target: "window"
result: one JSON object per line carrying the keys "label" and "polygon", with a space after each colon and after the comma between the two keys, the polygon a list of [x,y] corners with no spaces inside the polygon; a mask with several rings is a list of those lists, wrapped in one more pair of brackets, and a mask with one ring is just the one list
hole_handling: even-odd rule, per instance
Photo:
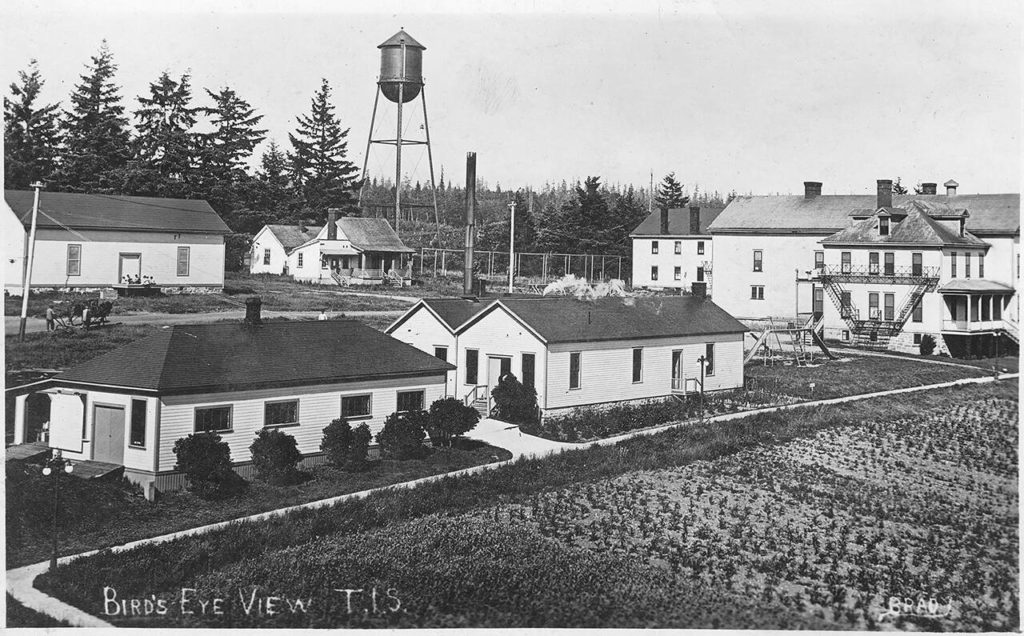
{"label": "window", "polygon": [[423,410],[425,401],[425,394],[424,390],[417,390],[413,391],[401,391],[397,393],[397,412],[405,412]]}
{"label": "window", "polygon": [[814,269],[820,269],[824,267],[824,251],[814,251]]}
{"label": "window", "polygon": [[186,246],[179,246],[177,249],[177,259],[176,276],[189,276],[189,270],[190,248]]}
{"label": "window", "polygon": [[434,356],[439,359],[443,361],[447,361],[447,354],[448,348],[444,346],[434,346]]}
{"label": "window", "polygon": [[879,252],[869,252],[869,275],[879,275]]}
{"label": "window", "polygon": [[957,256],[958,256],[957,252],[951,252],[951,278],[957,278]]}
{"label": "window", "polygon": [[230,432],[232,429],[232,405],[214,407],[196,408],[194,416],[194,430],[196,433],[207,432]]}
{"label": "window", "polygon": [[889,321],[893,321],[895,316],[894,311],[894,302],[895,295],[887,292],[884,296],[884,320]]}
{"label": "window", "polygon": [[129,442],[130,446],[142,448],[145,447],[146,435],[147,413],[147,401],[143,399],[131,399],[131,425]]}
{"label": "window", "polygon": [[522,353],[522,383],[524,386],[535,387],[535,354],[531,353]]}
{"label": "window", "polygon": [[478,384],[478,364],[479,354],[478,350],[468,349],[466,351],[466,371],[465,384],[474,385]]}
{"label": "window", "polygon": [[580,381],[581,367],[581,352],[570,352],[569,369],[569,389],[579,389],[581,385]]}
{"label": "window", "polygon": [[341,401],[341,417],[348,419],[368,419],[372,416],[371,399],[371,394],[342,396]]}
{"label": "window", "polygon": [[69,244],[67,247],[67,255],[66,272],[67,276],[77,276],[81,275],[81,244]]}
{"label": "window", "polygon": [[643,348],[634,348],[632,351],[632,382],[637,383],[642,382]]}
{"label": "window", "polygon": [[271,265],[271,251],[268,247],[264,249],[263,264],[266,265]]}
{"label": "window", "polygon": [[878,228],[880,236],[889,236],[889,225],[890,219],[887,217],[879,217],[879,224]]}
{"label": "window", "polygon": [[912,253],[912,276],[920,276],[923,274],[922,259],[922,253]]}
{"label": "window", "polygon": [[699,209],[695,209],[691,208],[690,211],[689,223],[690,227],[690,234],[700,234],[699,215]]}
{"label": "window", "polygon": [[763,272],[762,250],[753,250],[753,272]]}
{"label": "window", "polygon": [[912,322],[918,323],[923,322],[923,298],[920,298],[916,303],[912,312]]}
{"label": "window", "polygon": [[756,286],[751,286],[751,299],[760,300],[764,300],[764,286],[754,285]]}
{"label": "window", "polygon": [[965,278],[971,278],[971,253],[964,253],[964,272]]}
{"label": "window", "polygon": [[841,252],[841,273],[845,273],[847,274],[851,272],[851,252]]}
{"label": "window", "polygon": [[698,267],[697,270],[697,279],[696,277],[697,282],[704,282],[705,278],[705,271],[704,267]]}
{"label": "window", "polygon": [[715,371],[715,343],[706,343],[705,362],[705,376],[713,376]]}
{"label": "window", "polygon": [[680,241],[675,241],[674,244],[674,252],[677,256],[678,255],[682,254],[682,242]]}
{"label": "window", "polygon": [[894,253],[888,252],[884,254],[884,274],[888,276],[894,276]]}
{"label": "window", "polygon": [[304,260],[304,254],[300,251],[297,256],[297,268],[303,268]]}
{"label": "window", "polygon": [[673,275],[675,281],[680,281],[682,277],[681,267],[679,266],[675,266]]}
{"label": "window", "polygon": [[659,242],[657,241],[652,241],[651,248],[651,253],[654,254],[658,254],[659,252]]}
{"label": "window", "polygon": [[922,337],[922,334],[918,333],[914,333],[916,334],[913,334],[913,344],[918,345],[920,345]]}
{"label": "window", "polygon": [[842,340],[845,341],[849,341],[850,339],[850,331],[848,330],[843,330],[842,333]]}
{"label": "window", "polygon": [[285,401],[266,402],[264,408],[264,427],[296,425],[299,423],[298,415],[299,407],[298,399]]}
{"label": "window", "polygon": [[875,292],[871,292],[869,295],[869,319],[879,319],[879,294]]}
{"label": "window", "polygon": [[851,292],[847,291],[841,291],[841,317],[846,318],[850,316],[852,312],[852,305]]}
{"label": "window", "polygon": [[657,281],[658,279],[658,267],[656,266],[652,266],[651,269],[651,280],[653,281]]}
{"label": "window", "polygon": [[705,251],[704,241],[698,241],[697,244],[697,253],[698,255],[702,255],[706,252]]}
{"label": "window", "polygon": [[985,274],[984,273],[984,254],[980,253],[978,255],[978,278],[984,278]]}

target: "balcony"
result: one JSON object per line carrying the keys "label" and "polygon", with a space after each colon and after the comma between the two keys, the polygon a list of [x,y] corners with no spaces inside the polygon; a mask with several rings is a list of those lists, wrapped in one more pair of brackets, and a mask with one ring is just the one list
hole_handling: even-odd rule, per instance
{"label": "balcony", "polygon": [[876,264],[872,264],[866,267],[854,267],[844,264],[839,266],[827,265],[813,272],[820,272],[817,277],[824,282],[847,283],[894,284],[936,284],[940,275],[940,269],[936,267],[913,266],[907,267],[880,267]]}

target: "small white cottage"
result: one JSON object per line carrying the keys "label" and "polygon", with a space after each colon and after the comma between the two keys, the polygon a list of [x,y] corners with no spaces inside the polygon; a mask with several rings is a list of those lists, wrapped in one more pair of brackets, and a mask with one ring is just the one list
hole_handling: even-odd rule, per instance
{"label": "small white cottage", "polygon": [[299,225],[267,224],[256,235],[253,240],[250,262],[250,272],[256,274],[270,274],[281,275],[288,274],[288,256],[289,252],[315,238],[318,232],[318,228]]}

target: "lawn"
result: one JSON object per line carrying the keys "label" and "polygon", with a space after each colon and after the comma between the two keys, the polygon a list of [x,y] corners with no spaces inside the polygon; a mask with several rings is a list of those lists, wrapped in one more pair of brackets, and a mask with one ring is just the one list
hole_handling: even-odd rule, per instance
{"label": "lawn", "polygon": [[35,627],[39,628],[56,627],[72,627],[68,623],[54,619],[48,616],[27,608],[7,593],[6,595],[7,611],[5,627],[9,628],[24,627]]}
{"label": "lawn", "polygon": [[[409,491],[389,491],[358,501],[118,554],[104,552],[66,565],[56,579],[43,575],[36,585],[89,612],[102,614],[103,585],[125,598],[155,598],[169,603],[165,615],[104,616],[124,627],[656,627],[849,629],[890,627],[935,630],[1014,630],[1018,629],[1017,382],[917,393],[685,427],[620,443],[515,463],[486,473],[444,480]],[[936,601],[936,617],[913,616],[916,607],[884,617],[890,595]],[[196,599],[223,598],[223,614],[181,612],[182,587],[193,588]],[[252,597],[281,596],[272,615]]]}
{"label": "lawn", "polygon": [[[434,449],[424,460],[381,460],[366,472],[348,473],[325,465],[309,470],[309,480],[296,486],[272,486],[253,480],[246,494],[226,500],[208,501],[185,491],[162,494],[155,503],[146,501],[138,488],[125,482],[114,483],[74,481],[62,499],[64,525],[61,530],[61,549],[63,554],[70,554],[250,515],[261,512],[448,472],[510,458],[508,451],[471,440],[463,440],[455,448]],[[7,467],[6,493],[7,501],[6,547],[8,568],[48,559],[52,514],[49,480],[42,477],[38,466],[13,461]]]}
{"label": "lawn", "polygon": [[87,330],[60,330],[53,332],[33,332],[27,333],[24,341],[19,341],[17,336],[5,336],[6,368],[9,386],[12,372],[28,369],[48,369],[57,370],[64,369],[102,354],[134,341],[157,333],[161,329],[153,325],[112,325],[108,327]]}

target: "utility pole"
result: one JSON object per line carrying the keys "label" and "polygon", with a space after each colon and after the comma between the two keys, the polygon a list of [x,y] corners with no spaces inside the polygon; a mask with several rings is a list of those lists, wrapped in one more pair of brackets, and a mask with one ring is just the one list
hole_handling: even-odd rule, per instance
{"label": "utility pole", "polygon": [[35,190],[30,230],[27,259],[25,267],[23,287],[22,304],[19,329],[19,341],[24,341],[25,337],[30,284],[34,259],[34,251],[37,223],[40,189],[45,186],[42,182],[37,181],[29,185]]}
{"label": "utility pole", "polygon": [[650,179],[649,202],[649,213],[650,215],[653,211],[654,187],[653,183],[653,170],[650,173]]}
{"label": "utility pole", "polygon": [[514,255],[515,217],[516,203],[514,197],[509,205],[511,211],[510,222],[509,251],[510,264],[509,267],[509,282],[508,291],[511,295],[513,291],[514,273]]}

